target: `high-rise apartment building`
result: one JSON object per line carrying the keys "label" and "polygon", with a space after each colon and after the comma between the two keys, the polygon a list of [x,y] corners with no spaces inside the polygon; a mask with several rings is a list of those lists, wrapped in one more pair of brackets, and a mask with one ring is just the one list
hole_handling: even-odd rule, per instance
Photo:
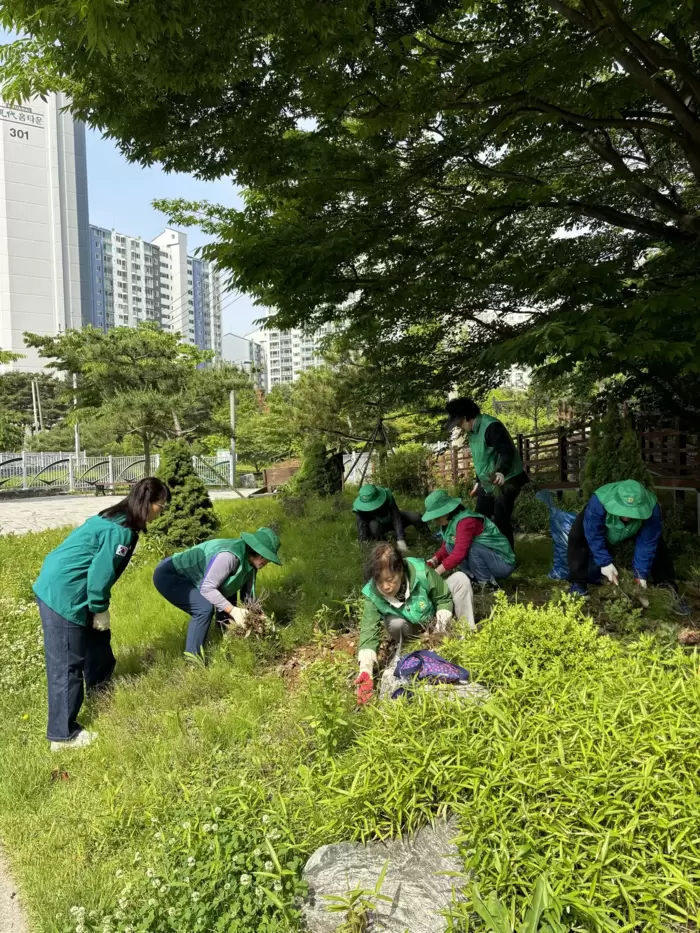
{"label": "high-rise apartment building", "polygon": [[226,362],[231,363],[246,372],[250,374],[256,386],[264,391],[267,391],[267,372],[265,354],[262,344],[247,337],[241,337],[232,333],[225,333],[222,338],[222,359]]}
{"label": "high-rise apartment building", "polygon": [[276,385],[294,382],[302,372],[322,364],[321,345],[324,338],[334,330],[333,325],[328,324],[323,326],[318,332],[308,333],[299,329],[288,331],[260,329],[247,337],[262,346],[266,362],[268,390]]}
{"label": "high-rise apartment building", "polygon": [[153,321],[166,330],[180,333],[184,340],[221,355],[221,287],[219,273],[209,263],[188,255],[186,234],[168,229],[152,242],[93,226],[90,230],[90,245],[92,309],[91,320],[94,326],[106,330],[116,326],[133,326],[144,321]]}
{"label": "high-rise apartment building", "polygon": [[36,351],[25,348],[23,337],[25,331],[50,336],[81,326],[91,320],[88,194],[84,125],[62,110],[67,101],[63,94],[50,94],[45,101],[34,97],[22,106],[11,106],[0,102],[0,348],[22,354],[24,358],[4,368],[34,371],[42,370],[43,364]]}

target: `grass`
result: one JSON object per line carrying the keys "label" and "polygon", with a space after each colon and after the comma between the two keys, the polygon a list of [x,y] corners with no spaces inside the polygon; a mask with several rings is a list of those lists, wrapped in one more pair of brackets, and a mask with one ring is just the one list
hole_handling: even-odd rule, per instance
{"label": "grass", "polygon": [[[546,579],[552,546],[535,536],[518,542],[519,569],[507,586],[511,602],[501,598],[479,636],[446,642],[443,652],[467,666],[494,691],[494,700],[482,709],[437,704],[426,695],[353,714],[352,658],[311,663],[294,691],[274,669],[301,644],[326,643],[320,631],[346,627],[356,619],[361,563],[348,498],[317,503],[226,501],[217,504],[227,535],[271,523],[281,532],[284,566],[266,568],[259,580],[280,626],[271,641],[211,638],[208,666],[188,664],[182,657],[186,617],[161,599],[149,582],[157,555],[145,539],[114,593],[112,611],[117,673],[113,694],[86,707],[83,723],[100,731],[99,743],[81,754],[50,755],[45,740],[45,689],[38,617],[30,587],[46,552],[63,537],[60,531],[0,539],[0,831],[38,933],[150,933],[297,930],[301,865],[322,842],[402,832],[449,808],[459,814],[466,867],[477,868],[482,891],[493,891],[518,914],[543,872],[572,920],[572,929],[665,929],[673,922],[696,921],[700,903],[697,775],[700,759],[696,737],[700,698],[696,657],[672,649],[666,604],[654,605],[642,622],[627,611],[611,624],[603,601],[595,599],[592,611],[619,639],[601,638],[576,607],[547,602],[563,588]],[[454,930],[475,929],[466,909],[452,920]],[[414,539],[415,553],[432,550]],[[662,636],[638,638],[648,628]]]}

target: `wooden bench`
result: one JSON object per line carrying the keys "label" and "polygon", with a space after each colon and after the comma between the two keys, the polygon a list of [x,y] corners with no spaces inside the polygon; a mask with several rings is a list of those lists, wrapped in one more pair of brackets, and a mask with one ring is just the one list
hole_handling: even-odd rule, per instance
{"label": "wooden bench", "polygon": [[114,491],[118,488],[125,488],[129,489],[135,484],[136,480],[126,480],[114,482],[100,480],[96,481],[85,480],[95,489],[95,496],[106,496],[106,490]]}

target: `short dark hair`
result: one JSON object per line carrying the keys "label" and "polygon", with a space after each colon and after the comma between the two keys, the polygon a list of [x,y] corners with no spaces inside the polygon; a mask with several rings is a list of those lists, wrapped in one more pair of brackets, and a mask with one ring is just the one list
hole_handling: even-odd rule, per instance
{"label": "short dark hair", "polygon": [[147,477],[135,483],[130,490],[128,495],[118,503],[100,512],[100,516],[107,518],[117,518],[125,516],[125,526],[134,531],[139,532],[144,530],[149,513],[150,504],[160,502],[170,503],[171,497],[171,491],[167,485],[155,477]]}
{"label": "short dark hair", "polygon": [[372,551],[365,564],[365,582],[377,581],[384,572],[402,575],[406,573],[406,564],[402,555],[394,543],[388,542],[379,543]]}
{"label": "short dark hair", "polygon": [[481,412],[479,405],[473,399],[465,397],[460,397],[447,402],[446,407],[446,411],[451,418],[458,417],[465,418],[469,420],[476,418]]}

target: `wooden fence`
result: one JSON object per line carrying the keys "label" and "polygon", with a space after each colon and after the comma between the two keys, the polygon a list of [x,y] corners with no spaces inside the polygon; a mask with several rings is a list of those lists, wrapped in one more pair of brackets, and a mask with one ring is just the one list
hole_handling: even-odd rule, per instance
{"label": "wooden fence", "polygon": [[[582,483],[583,468],[590,442],[590,426],[568,427],[526,435],[517,435],[516,444],[525,469],[537,485],[554,489],[579,489]],[[700,463],[698,459],[698,435],[683,430],[677,425],[653,430],[641,430],[637,432],[641,454],[653,477],[657,487],[676,489],[700,490]],[[473,475],[470,452],[466,447],[448,449],[436,458],[432,467],[436,485],[455,485]]]}

